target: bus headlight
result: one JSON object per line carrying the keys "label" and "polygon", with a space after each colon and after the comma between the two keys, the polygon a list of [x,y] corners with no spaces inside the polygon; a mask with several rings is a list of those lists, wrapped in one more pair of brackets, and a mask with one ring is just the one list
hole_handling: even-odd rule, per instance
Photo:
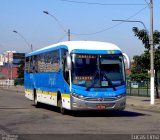
{"label": "bus headlight", "polygon": [[118,99],[119,99],[126,96],[126,94],[121,94],[116,96],[117,98]]}
{"label": "bus headlight", "polygon": [[80,99],[84,99],[86,98],[82,95],[77,94],[72,92],[71,95],[76,98]]}

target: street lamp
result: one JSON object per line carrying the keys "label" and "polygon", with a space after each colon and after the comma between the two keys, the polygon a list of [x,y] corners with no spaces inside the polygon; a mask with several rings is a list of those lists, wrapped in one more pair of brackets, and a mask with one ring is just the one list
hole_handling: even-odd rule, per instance
{"label": "street lamp", "polygon": [[[150,38],[149,37],[150,41],[150,69],[151,73],[150,82],[150,104],[153,105],[154,105],[155,101],[155,93],[154,88],[155,90],[154,79],[155,79],[154,76],[154,54],[153,39],[153,5],[152,0],[151,0],[150,5],[150,36],[149,36]],[[142,24],[147,32],[148,36],[149,34],[147,29],[145,25],[142,21],[130,20],[111,20],[113,21],[128,22],[137,22]]]}
{"label": "street lamp", "polygon": [[25,42],[31,49],[31,52],[33,52],[33,48],[32,44],[30,45],[26,39],[25,40],[24,36],[17,31],[15,30],[13,30],[13,32],[19,35]]}
{"label": "street lamp", "polygon": [[43,11],[43,13],[48,15],[52,17],[57,23],[59,26],[63,31],[63,32],[67,33],[68,37],[68,41],[70,41],[70,30],[69,28],[67,32],[65,29],[56,17],[48,12],[49,11]]}
{"label": "street lamp", "polygon": [[148,34],[148,31],[145,25],[142,21],[136,20],[111,20],[113,21],[126,22],[134,22],[141,23],[147,32]]}

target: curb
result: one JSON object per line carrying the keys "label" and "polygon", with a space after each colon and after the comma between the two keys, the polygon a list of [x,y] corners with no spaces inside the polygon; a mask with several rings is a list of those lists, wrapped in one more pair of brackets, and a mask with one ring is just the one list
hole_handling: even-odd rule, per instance
{"label": "curb", "polygon": [[139,110],[144,111],[148,111],[158,113],[160,113],[160,106],[155,106],[157,105],[151,106],[144,106],[131,104],[127,104],[126,107],[128,107]]}

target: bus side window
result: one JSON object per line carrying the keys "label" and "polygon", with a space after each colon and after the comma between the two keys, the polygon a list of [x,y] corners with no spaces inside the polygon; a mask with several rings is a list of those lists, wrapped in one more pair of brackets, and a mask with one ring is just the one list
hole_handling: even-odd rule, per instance
{"label": "bus side window", "polygon": [[35,71],[35,67],[36,63],[35,56],[31,56],[30,59],[30,67],[29,71],[30,73],[34,73]]}
{"label": "bus side window", "polygon": [[52,71],[55,72],[59,72],[60,70],[60,51],[58,50],[56,50],[52,52],[52,63],[51,61],[53,68],[52,66]]}
{"label": "bus side window", "polygon": [[33,65],[33,69],[32,72],[35,73],[36,73],[38,68],[37,67],[37,56],[33,56],[33,63],[32,61]]}

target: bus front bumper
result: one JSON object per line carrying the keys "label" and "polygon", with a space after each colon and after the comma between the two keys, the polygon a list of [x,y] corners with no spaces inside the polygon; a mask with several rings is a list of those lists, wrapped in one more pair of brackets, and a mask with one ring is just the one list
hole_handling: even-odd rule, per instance
{"label": "bus front bumper", "polygon": [[119,99],[112,101],[88,101],[76,98],[76,97],[71,96],[71,100],[72,104],[71,109],[74,110],[123,110],[125,109],[126,101],[126,96],[123,97]]}

